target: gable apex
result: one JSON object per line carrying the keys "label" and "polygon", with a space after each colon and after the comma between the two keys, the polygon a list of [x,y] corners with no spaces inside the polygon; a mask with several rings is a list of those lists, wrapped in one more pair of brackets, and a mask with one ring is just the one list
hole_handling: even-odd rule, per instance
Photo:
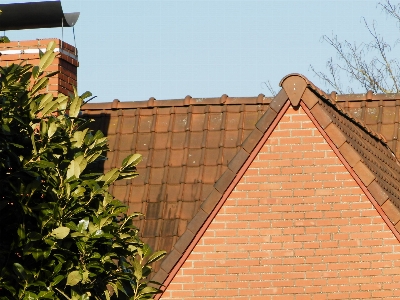
{"label": "gable apex", "polygon": [[284,77],[281,81],[279,85],[283,88],[288,96],[291,103],[296,108],[299,104],[302,96],[309,82],[308,81],[305,77],[299,74],[290,74]]}

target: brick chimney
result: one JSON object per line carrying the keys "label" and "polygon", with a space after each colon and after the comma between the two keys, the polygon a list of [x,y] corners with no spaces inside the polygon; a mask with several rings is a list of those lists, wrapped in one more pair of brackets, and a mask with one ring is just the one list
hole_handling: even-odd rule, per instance
{"label": "brick chimney", "polygon": [[46,73],[50,73],[55,71],[59,71],[59,73],[50,78],[47,92],[52,92],[54,96],[58,93],[62,93],[66,95],[73,94],[73,86],[77,87],[77,68],[79,65],[77,52],[76,48],[67,43],[63,42],[59,39],[37,39],[39,40],[16,41],[8,43],[0,43],[0,66],[8,66],[14,63],[18,64],[25,60],[28,64],[39,65],[39,49],[44,52],[49,42],[54,41],[56,44],[55,52],[59,53],[51,65],[46,69]]}

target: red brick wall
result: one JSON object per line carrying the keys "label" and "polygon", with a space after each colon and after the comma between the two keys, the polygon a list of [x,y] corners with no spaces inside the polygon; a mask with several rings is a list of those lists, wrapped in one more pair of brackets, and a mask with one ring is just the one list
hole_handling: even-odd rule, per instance
{"label": "red brick wall", "polygon": [[[15,41],[8,43],[0,43],[0,51],[2,54],[0,57],[0,66],[8,66],[14,63],[18,64],[25,60],[28,64],[39,65],[39,53],[29,53],[29,50],[45,49],[51,40],[56,43],[56,48],[62,49],[65,53],[60,53],[46,70],[47,74],[56,71],[60,72],[58,74],[50,78],[47,90],[42,92],[51,92],[56,96],[58,92],[60,92],[66,95],[73,94],[73,86],[77,87],[77,68],[79,64],[77,60],[67,55],[66,53],[71,54],[71,56],[77,56],[76,48],[58,39],[46,39],[42,40],[38,39],[39,40]],[[11,51],[18,51],[18,54],[9,54]]]}
{"label": "red brick wall", "polygon": [[169,286],[161,299],[258,299],[262,300],[345,299],[400,299],[400,245],[360,188],[303,111],[290,108],[287,112],[195,248]]}

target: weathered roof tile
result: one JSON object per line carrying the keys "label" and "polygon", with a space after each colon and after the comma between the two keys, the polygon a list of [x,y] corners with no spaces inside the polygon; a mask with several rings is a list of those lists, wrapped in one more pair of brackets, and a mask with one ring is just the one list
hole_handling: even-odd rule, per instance
{"label": "weathered roof tile", "polygon": [[245,140],[242,145],[243,148],[246,152],[251,153],[260,140],[262,138],[263,134],[260,130],[257,129],[252,131]]}
{"label": "weathered roof tile", "polygon": [[201,208],[208,214],[210,214],[215,207],[217,203],[218,203],[222,196],[222,193],[217,190],[214,187],[211,191],[211,192],[204,202],[202,203]]}
{"label": "weathered roof tile", "polygon": [[181,253],[174,249],[173,249],[162,263],[161,265],[161,269],[166,270],[167,270],[168,273],[175,265],[178,261],[181,256]]}
{"label": "weathered roof tile", "polygon": [[386,214],[389,218],[392,223],[395,224],[400,221],[400,210],[389,200],[387,200],[382,206],[382,208]]}
{"label": "weathered roof tile", "polygon": [[262,132],[264,133],[268,129],[275,118],[277,114],[274,110],[270,109],[268,109],[262,116],[258,121],[256,124],[256,128],[257,128]]}
{"label": "weathered roof tile", "polygon": [[193,233],[196,233],[201,227],[204,223],[208,216],[208,215],[204,210],[200,209],[196,214],[194,218],[190,221],[187,227],[187,229]]}
{"label": "weathered roof tile", "polygon": [[343,143],[339,150],[351,167],[353,167],[361,160],[361,156],[357,153],[351,145],[346,142],[347,143]]}
{"label": "weathered roof tile", "polygon": [[309,109],[311,109],[318,103],[319,99],[317,95],[315,95],[315,93],[309,89],[306,89],[303,94],[302,97],[302,99]]}
{"label": "weathered roof tile", "polygon": [[236,174],[231,171],[229,169],[225,171],[215,184],[215,189],[219,191],[220,193],[224,193],[232,181]]}
{"label": "weathered roof tile", "polygon": [[240,148],[240,149],[235,156],[230,162],[228,165],[229,169],[236,174],[247,160],[249,156],[249,152],[248,154],[244,149]]}
{"label": "weathered roof tile", "polygon": [[186,249],[187,247],[193,239],[194,237],[194,233],[189,230],[187,230],[174,245],[174,249],[178,251],[179,253],[183,253]]}
{"label": "weathered roof tile", "polygon": [[378,203],[378,204],[382,206],[388,198],[388,196],[386,193],[378,183],[377,181],[373,181],[368,187],[369,192],[370,192]]}
{"label": "weathered roof tile", "polygon": [[283,106],[287,100],[288,99],[288,95],[286,93],[284,89],[281,89],[281,90],[276,96],[274,99],[275,100],[271,102],[270,107],[271,108],[276,112],[278,113]]}
{"label": "weathered roof tile", "polygon": [[331,123],[325,129],[325,130],[330,138],[337,147],[339,148],[346,140],[345,136],[343,134],[338,128],[335,124]]}
{"label": "weathered roof tile", "polygon": [[325,129],[328,125],[332,123],[332,120],[325,110],[319,105],[314,105],[311,111],[313,114],[313,115],[318,122],[321,126],[321,127]]}

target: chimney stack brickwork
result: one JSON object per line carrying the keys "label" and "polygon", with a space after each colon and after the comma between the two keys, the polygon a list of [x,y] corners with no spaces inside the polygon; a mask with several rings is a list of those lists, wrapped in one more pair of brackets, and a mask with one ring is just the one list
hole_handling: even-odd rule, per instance
{"label": "chimney stack brickwork", "polygon": [[77,87],[77,69],[79,65],[77,51],[75,47],[58,39],[36,39],[38,40],[19,41],[15,41],[8,43],[0,43],[0,66],[8,66],[14,63],[18,64],[25,61],[27,64],[39,65],[39,54],[38,49],[45,51],[48,44],[53,40],[56,44],[56,52],[59,52],[52,64],[46,69],[46,73],[58,71],[59,73],[50,78],[48,87],[46,92],[51,92],[55,96],[59,93],[69,95],[74,93],[73,87]]}

